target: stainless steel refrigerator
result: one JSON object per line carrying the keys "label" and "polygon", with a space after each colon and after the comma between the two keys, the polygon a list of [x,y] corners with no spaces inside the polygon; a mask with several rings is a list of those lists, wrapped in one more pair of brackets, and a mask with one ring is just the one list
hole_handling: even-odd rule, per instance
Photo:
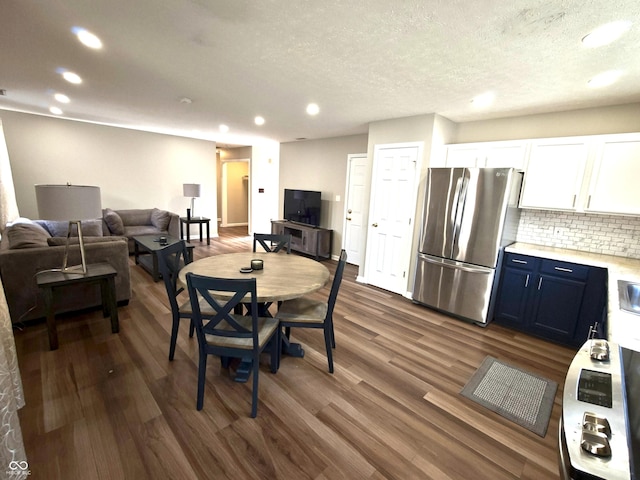
{"label": "stainless steel refrigerator", "polygon": [[515,242],[520,214],[518,203],[523,173],[508,168],[431,168],[428,173],[413,295],[414,301],[484,326],[492,319],[494,298],[498,282],[498,274],[504,247]]}

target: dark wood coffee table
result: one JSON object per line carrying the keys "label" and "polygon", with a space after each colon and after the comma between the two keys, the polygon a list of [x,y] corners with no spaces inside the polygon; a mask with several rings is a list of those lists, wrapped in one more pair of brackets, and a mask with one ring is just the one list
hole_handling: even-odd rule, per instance
{"label": "dark wood coffee table", "polygon": [[[155,235],[142,235],[133,237],[134,245],[134,255],[135,263],[140,265],[144,269],[151,274],[152,278],[156,282],[161,279],[161,274],[159,273],[158,264],[157,252],[165,247],[181,241],[180,239],[170,236],[162,236],[154,234]],[[193,245],[186,243],[187,251],[191,261],[193,258]],[[166,239],[166,243],[160,243],[160,237]]]}

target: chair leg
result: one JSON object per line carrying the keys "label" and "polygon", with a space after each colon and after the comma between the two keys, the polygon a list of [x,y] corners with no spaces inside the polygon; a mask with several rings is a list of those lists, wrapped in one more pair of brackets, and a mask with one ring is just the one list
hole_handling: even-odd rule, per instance
{"label": "chair leg", "polygon": [[205,381],[206,375],[207,356],[206,352],[200,352],[198,374],[198,378],[197,401],[197,410],[202,410],[203,406]]}
{"label": "chair leg", "polygon": [[330,325],[326,325],[324,329],[324,337],[328,363],[329,372],[332,373],[334,372],[332,352],[332,334],[331,330]]}
{"label": "chair leg", "polygon": [[171,337],[170,342],[169,361],[173,361],[174,357],[177,340],[178,331],[179,329],[180,318],[177,314],[173,314],[172,325]]}
{"label": "chair leg", "polygon": [[335,337],[334,328],[332,320],[329,323],[330,327],[331,341],[332,348],[336,349],[335,348],[336,346],[335,341]]}
{"label": "chair leg", "polygon": [[195,325],[193,321],[194,320],[190,320],[189,337],[193,337],[195,329]]}
{"label": "chair leg", "polygon": [[280,326],[278,327],[275,332],[271,340],[271,344],[270,349],[271,355],[270,364],[272,373],[277,373],[279,367],[281,351]]}
{"label": "chair leg", "polygon": [[252,400],[252,404],[251,417],[254,418],[257,416],[258,388],[259,366],[259,354],[253,356],[253,377]]}

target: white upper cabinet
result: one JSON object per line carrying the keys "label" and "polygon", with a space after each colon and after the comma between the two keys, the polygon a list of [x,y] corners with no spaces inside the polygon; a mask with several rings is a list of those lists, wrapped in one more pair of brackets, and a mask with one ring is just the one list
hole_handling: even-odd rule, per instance
{"label": "white upper cabinet", "polygon": [[619,135],[606,137],[595,145],[595,158],[585,207],[585,211],[597,213],[603,213],[640,214],[640,135],[635,134]]}
{"label": "white upper cabinet", "polygon": [[533,208],[557,210],[576,210],[588,158],[588,147],[584,138],[562,138],[558,139],[533,140],[525,172],[520,203],[521,208]]}
{"label": "white upper cabinet", "polygon": [[527,141],[503,141],[499,142],[489,142],[447,145],[446,162],[446,167],[464,167],[515,168],[521,170],[524,166],[527,149]]}

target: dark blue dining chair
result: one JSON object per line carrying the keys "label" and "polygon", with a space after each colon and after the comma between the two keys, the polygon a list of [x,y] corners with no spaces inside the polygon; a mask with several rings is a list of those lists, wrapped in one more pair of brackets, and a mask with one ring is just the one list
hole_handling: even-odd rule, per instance
{"label": "dark blue dining chair", "polygon": [[[201,410],[203,406],[206,368],[208,355],[215,355],[221,357],[222,365],[226,365],[225,359],[232,357],[241,358],[242,362],[250,362],[253,376],[251,417],[255,418],[257,414],[259,368],[260,355],[266,348],[270,348],[270,364],[272,373],[277,373],[280,351],[280,331],[277,318],[258,317],[258,311],[256,299],[256,278],[242,279],[230,279],[216,278],[187,273],[186,279],[193,312],[193,319],[199,346],[198,386],[197,395],[197,409]],[[205,301],[215,313],[212,318],[203,318],[201,311],[201,300]],[[251,304],[251,314],[241,315],[233,313],[245,302]],[[212,292],[218,294],[227,293],[232,296],[225,302],[214,298]]]}
{"label": "dark blue dining chair", "polygon": [[277,253],[284,249],[288,255],[291,251],[291,235],[289,234],[284,235],[276,234],[268,234],[254,233],[253,246],[253,252],[257,252],[257,245],[260,244],[265,251],[269,252]]}
{"label": "dark blue dining chair", "polygon": [[284,328],[288,339],[292,328],[314,328],[323,330],[329,370],[330,374],[334,372],[332,350],[335,346],[335,339],[333,323],[333,312],[341,283],[347,258],[346,250],[342,249],[327,302],[316,300],[308,297],[304,297],[283,301],[279,306],[276,318],[280,320],[280,326]]}

